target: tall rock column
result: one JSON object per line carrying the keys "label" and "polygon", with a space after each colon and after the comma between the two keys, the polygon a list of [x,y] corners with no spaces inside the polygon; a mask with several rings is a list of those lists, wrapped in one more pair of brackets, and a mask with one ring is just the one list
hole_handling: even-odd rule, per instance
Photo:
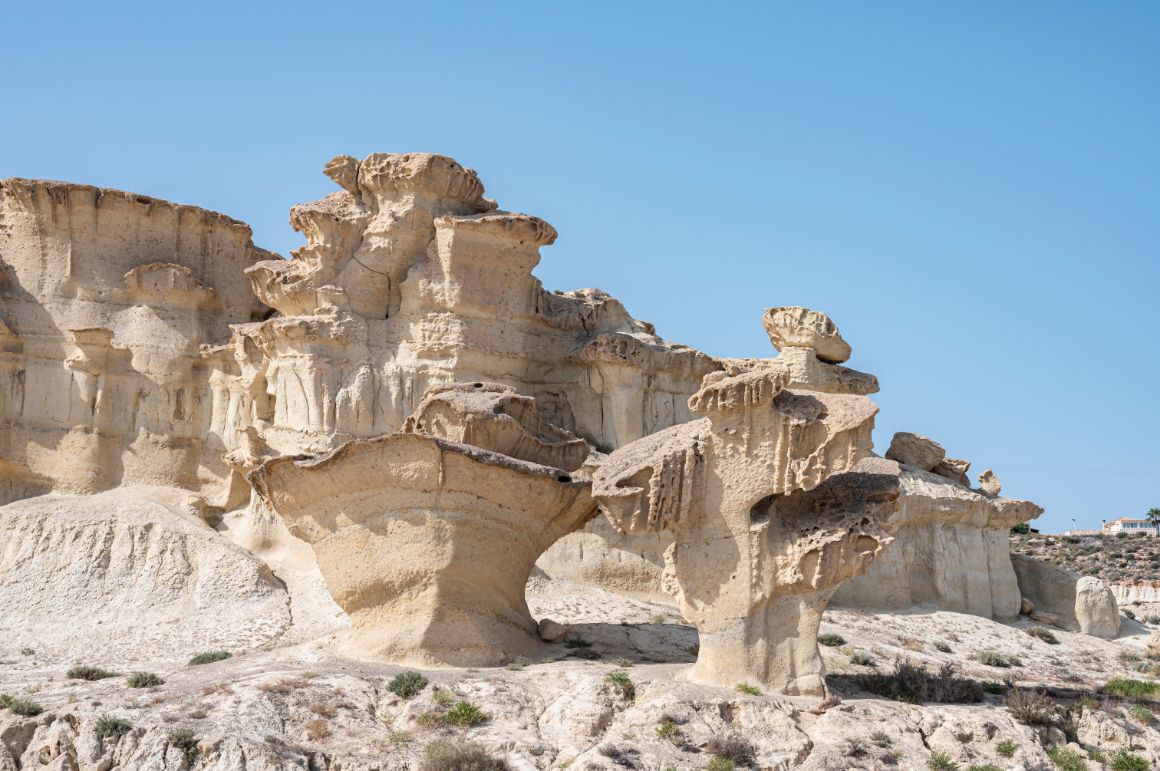
{"label": "tall rock column", "polygon": [[[861,393],[815,391],[797,381],[793,366],[780,359],[739,362],[728,372],[711,374],[689,402],[691,411],[705,417],[637,440],[612,453],[594,474],[593,494],[617,528],[630,531],[671,531],[675,537],[673,568],[681,592],[682,610],[700,632],[700,652],[689,678],[695,682],[731,686],[740,682],[756,682],[788,695],[824,695],[824,668],[815,642],[821,614],[833,592],[845,579],[862,572],[891,540],[888,530],[898,486],[898,465],[871,454],[871,433],[876,407]],[[822,314],[797,308],[801,312],[781,324],[797,335],[797,348],[812,340],[811,350],[840,351],[845,344],[831,321]],[[835,366],[814,357],[816,367]],[[776,346],[784,336],[770,332]]]}

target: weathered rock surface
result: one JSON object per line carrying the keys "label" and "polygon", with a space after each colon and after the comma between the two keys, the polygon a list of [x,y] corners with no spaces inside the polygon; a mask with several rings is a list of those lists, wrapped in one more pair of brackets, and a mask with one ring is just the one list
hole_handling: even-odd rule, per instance
{"label": "weathered rock surface", "polygon": [[1001,485],[997,477],[993,471],[988,468],[981,473],[978,478],[980,485],[980,489],[985,495],[992,496],[998,496],[1001,491]]}
{"label": "weathered rock surface", "polygon": [[1060,567],[1016,553],[1011,557],[1021,593],[1035,604],[1036,613],[1046,613],[1055,617],[1055,623],[1063,629],[1079,631],[1107,639],[1113,639],[1118,635],[1120,626],[1119,610],[1112,592],[1103,581],[1091,576],[1084,577]]}
{"label": "weathered rock surface", "polygon": [[866,573],[841,585],[832,602],[845,607],[888,609],[921,607],[975,614],[989,618],[1012,619],[1019,614],[1021,596],[1012,564],[1008,534],[1013,525],[1038,516],[1044,510],[1031,502],[987,497],[935,474],[908,467],[903,470],[895,524],[895,541],[875,562]]}
{"label": "weathered rock surface", "polygon": [[[317,457],[273,459],[249,475],[263,499],[286,520],[291,532],[312,545],[332,597],[352,618],[351,650],[359,655],[422,665],[491,666],[538,652],[537,626],[524,601],[524,589],[536,559],[554,541],[578,528],[596,512],[587,483],[574,479],[567,470],[535,462],[573,457],[576,439],[557,429],[548,432],[531,402],[491,383],[434,388],[406,424],[406,432],[351,442]],[[526,460],[503,454],[504,449],[518,451]],[[475,445],[454,441],[467,433]]]}
{"label": "weathered rock surface", "polygon": [[277,639],[291,624],[287,593],[265,564],[205,525],[197,516],[189,494],[167,489],[132,487],[90,496],[48,495],[0,506],[0,634],[14,651],[25,645],[43,652],[50,648],[76,651],[114,665],[140,665],[163,651],[241,650]]}
{"label": "weathered rock surface", "polygon": [[902,464],[911,466],[923,471],[931,471],[944,460],[946,455],[943,447],[927,437],[907,432],[897,432],[893,438],[885,456]]}
{"label": "weathered rock surface", "polygon": [[870,456],[872,421],[876,408],[862,395],[786,389],[790,370],[774,359],[739,375],[709,375],[702,389],[690,399],[690,409],[707,417],[638,440],[612,453],[593,475],[593,493],[614,524],[623,531],[672,531],[676,541],[670,552],[684,614],[698,629],[701,650],[689,678],[695,682],[728,685],[752,680],[787,694],[822,695],[826,690],[815,638],[822,610],[839,583],[864,570],[891,539],[883,526],[892,512],[898,484],[898,465]]}
{"label": "weathered rock surface", "polygon": [[783,353],[787,348],[801,348],[812,350],[820,361],[831,364],[839,364],[848,360],[852,351],[851,347],[842,337],[836,325],[826,314],[801,307],[781,307],[767,309],[763,322],[766,331],[774,347]]}

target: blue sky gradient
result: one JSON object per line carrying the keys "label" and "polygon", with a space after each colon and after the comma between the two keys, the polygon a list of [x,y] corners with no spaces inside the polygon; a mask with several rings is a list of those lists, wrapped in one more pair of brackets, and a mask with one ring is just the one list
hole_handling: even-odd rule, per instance
{"label": "blue sky gradient", "polygon": [[1089,527],[1160,504],[1160,4],[1147,2],[881,3],[245,3],[9,3],[0,18],[6,73],[0,137],[0,175],[53,178],[115,187],[218,210],[252,224],[257,243],[285,254],[303,241],[287,225],[288,208],[334,190],[320,169],[332,155],[417,151],[443,152],[476,169],[501,207],[543,216],[562,234],[536,271],[549,288],[602,287],[670,338],[721,356],[772,356],[759,319],[767,305],[805,305],[829,312],[855,349],[851,365],[879,376],[878,450],[897,429],[925,433],[974,463],[972,474],[993,466],[1009,494],[1044,504],[1041,528]]}

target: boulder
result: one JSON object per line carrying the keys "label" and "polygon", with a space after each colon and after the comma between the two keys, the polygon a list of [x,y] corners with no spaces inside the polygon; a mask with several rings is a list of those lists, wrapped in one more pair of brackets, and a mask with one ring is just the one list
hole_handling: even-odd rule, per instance
{"label": "boulder", "polygon": [[558,642],[566,636],[568,629],[565,625],[560,624],[550,619],[545,618],[539,621],[537,627],[538,636],[544,641],[551,643]]}
{"label": "boulder", "polygon": [[984,495],[994,497],[999,495],[1001,491],[1001,485],[998,478],[991,468],[987,468],[977,477],[980,484],[980,489]]}
{"label": "boulder", "polygon": [[1120,628],[1120,614],[1115,597],[1108,586],[1099,578],[1092,576],[1084,576],[1079,579],[1076,585],[1076,597],[1075,612],[1080,631],[1086,634],[1106,639],[1114,639],[1118,636]]}
{"label": "boulder", "polygon": [[1080,575],[1055,565],[1022,555],[1012,554],[1011,559],[1018,581],[1019,589],[1036,607],[1030,618],[1038,621],[1055,625],[1061,628],[1107,639],[1114,639],[1119,634],[1119,613],[1115,598],[1109,587],[1098,578]]}
{"label": "boulder", "polygon": [[1022,596],[1020,606],[1020,615],[1031,615],[1035,610],[1035,605],[1031,600]]}
{"label": "boulder", "polygon": [[970,482],[967,473],[970,467],[970,462],[962,459],[950,458],[944,458],[933,467],[932,472],[941,476],[955,483],[964,487],[970,487]]}
{"label": "boulder", "polygon": [[885,455],[888,459],[925,471],[932,471],[945,457],[945,450],[939,444],[924,436],[907,432],[898,432],[894,436]]}

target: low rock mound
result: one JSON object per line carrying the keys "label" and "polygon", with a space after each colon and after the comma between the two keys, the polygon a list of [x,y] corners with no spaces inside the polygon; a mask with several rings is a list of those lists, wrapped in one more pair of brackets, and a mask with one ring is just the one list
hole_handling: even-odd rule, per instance
{"label": "low rock mound", "polygon": [[186,495],[173,489],[136,487],[90,496],[48,495],[0,506],[0,635],[15,649],[28,646],[41,658],[95,661],[114,666],[187,658],[197,651],[218,648],[232,650],[250,648],[279,636],[290,624],[289,602],[284,588],[266,565],[204,524],[186,504]]}

